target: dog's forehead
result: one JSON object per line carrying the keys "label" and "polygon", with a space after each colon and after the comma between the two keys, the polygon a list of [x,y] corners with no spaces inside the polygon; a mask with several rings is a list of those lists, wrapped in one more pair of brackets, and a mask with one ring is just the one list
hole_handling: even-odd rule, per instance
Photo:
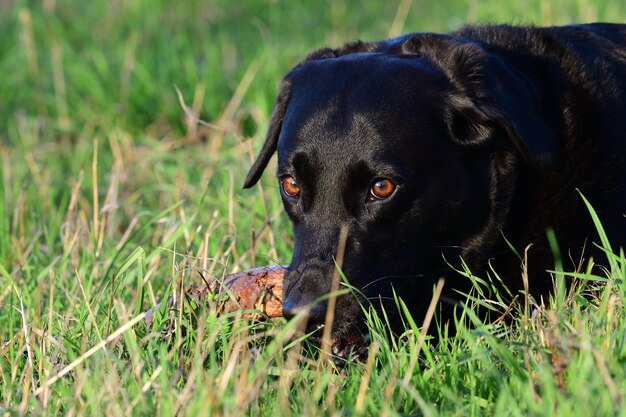
{"label": "dog's forehead", "polygon": [[338,155],[342,157],[358,152],[362,157],[368,157],[367,153],[376,154],[383,153],[391,147],[397,148],[407,144],[407,135],[428,138],[437,118],[441,118],[440,106],[443,101],[444,77],[423,61],[416,58],[398,57],[375,53],[368,53],[310,62],[303,65],[290,73],[291,94],[283,121],[278,143],[279,159],[283,160],[293,153],[299,151],[329,154],[319,156],[325,159]]}
{"label": "dog's forehead", "polygon": [[394,55],[378,52],[357,53],[334,58],[308,61],[298,66],[287,75],[291,85],[291,101],[295,101],[300,105],[306,103],[309,107],[348,106],[363,111],[379,111],[386,108],[393,108],[405,103],[420,106],[415,99],[436,95],[448,85],[447,77],[422,56],[406,55]]}

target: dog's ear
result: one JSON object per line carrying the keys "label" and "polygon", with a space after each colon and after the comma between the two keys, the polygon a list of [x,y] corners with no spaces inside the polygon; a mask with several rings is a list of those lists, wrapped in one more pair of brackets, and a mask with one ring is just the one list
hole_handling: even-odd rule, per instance
{"label": "dog's ear", "polygon": [[482,47],[475,43],[444,35],[423,34],[410,36],[401,47],[410,52],[424,55],[447,76],[453,88],[448,97],[448,111],[446,115],[446,122],[449,133],[456,142],[470,146],[480,146],[503,134],[508,137],[511,142],[528,163],[539,169],[557,169],[561,162],[561,153],[556,135],[541,115],[537,89],[527,77],[513,68],[507,66],[498,58],[489,54]]}
{"label": "dog's ear", "polygon": [[249,188],[257,183],[272,156],[276,150],[279,134],[289,98],[290,92],[290,82],[287,80],[283,80],[280,86],[279,90],[270,119],[268,130],[264,144],[255,161],[249,171],[245,179],[243,187],[245,189]]}

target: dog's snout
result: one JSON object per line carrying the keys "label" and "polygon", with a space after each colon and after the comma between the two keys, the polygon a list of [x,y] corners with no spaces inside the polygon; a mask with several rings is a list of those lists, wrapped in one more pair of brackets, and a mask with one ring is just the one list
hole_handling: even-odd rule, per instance
{"label": "dog's snout", "polygon": [[327,303],[323,298],[327,294],[325,274],[316,268],[307,268],[302,272],[297,272],[293,269],[286,277],[286,281],[283,306],[283,314],[285,318],[290,319],[300,314],[307,322],[309,327],[320,325],[324,323]]}
{"label": "dog's snout", "polygon": [[325,303],[318,300],[298,299],[294,297],[288,297],[284,300],[283,309],[283,314],[285,318],[290,319],[300,314],[308,322],[308,327],[320,325],[324,323],[326,310]]}

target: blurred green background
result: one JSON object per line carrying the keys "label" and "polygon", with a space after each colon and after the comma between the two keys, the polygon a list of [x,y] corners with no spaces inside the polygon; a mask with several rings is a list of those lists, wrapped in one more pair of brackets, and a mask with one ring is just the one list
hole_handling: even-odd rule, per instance
{"label": "blurred green background", "polygon": [[157,125],[164,129],[181,129],[181,113],[173,87],[178,86],[185,97],[192,97],[197,85],[203,84],[206,96],[201,109],[206,120],[217,120],[243,75],[253,61],[260,65],[244,101],[266,110],[282,73],[313,49],[323,46],[337,46],[354,39],[374,40],[409,31],[451,31],[466,23],[560,24],[598,20],[623,22],[626,9],[625,2],[610,0],[566,0],[488,1],[473,0],[409,1],[298,1],[258,0],[228,1],[224,0],[188,1],[131,0],[91,1],[49,0],[35,1],[1,0],[0,6],[0,133],[4,140],[12,138],[6,131],[16,117],[38,117],[46,122],[46,135],[50,138],[64,131],[75,131],[87,122],[106,128],[116,124],[136,132]]}

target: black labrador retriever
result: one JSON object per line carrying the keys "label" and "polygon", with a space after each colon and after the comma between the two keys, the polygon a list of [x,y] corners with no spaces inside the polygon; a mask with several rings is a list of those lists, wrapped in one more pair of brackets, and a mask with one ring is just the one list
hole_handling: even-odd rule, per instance
{"label": "black labrador retriever", "polygon": [[359,291],[337,297],[332,331],[333,341],[354,340],[364,324],[360,303],[367,299],[383,306],[398,293],[419,320],[431,298],[434,282],[443,275],[446,279],[444,300],[459,299],[458,291],[468,291],[468,279],[453,271],[464,261],[470,270],[483,277],[492,267],[511,290],[522,289],[521,263],[509,244],[522,253],[529,244],[530,291],[541,295],[553,285],[546,270],[554,267],[553,252],[546,237],[547,228],[555,231],[564,265],[571,270],[591,256],[601,264],[602,254],[592,243],[600,241],[580,193],[594,205],[616,250],[626,239],[626,24],[590,24],[543,28],[503,26],[468,27],[450,35],[415,33],[384,41],[352,43],[338,49],[319,49],[290,71],[282,81],[265,142],[246,179],[244,188],[255,185],[273,153],[278,150],[278,180],[285,209],[293,224],[295,248],[284,286],[284,315],[290,318],[307,307],[309,330],[324,326],[327,302],[310,305],[330,291],[341,227],[348,231],[342,269],[350,284]]}

